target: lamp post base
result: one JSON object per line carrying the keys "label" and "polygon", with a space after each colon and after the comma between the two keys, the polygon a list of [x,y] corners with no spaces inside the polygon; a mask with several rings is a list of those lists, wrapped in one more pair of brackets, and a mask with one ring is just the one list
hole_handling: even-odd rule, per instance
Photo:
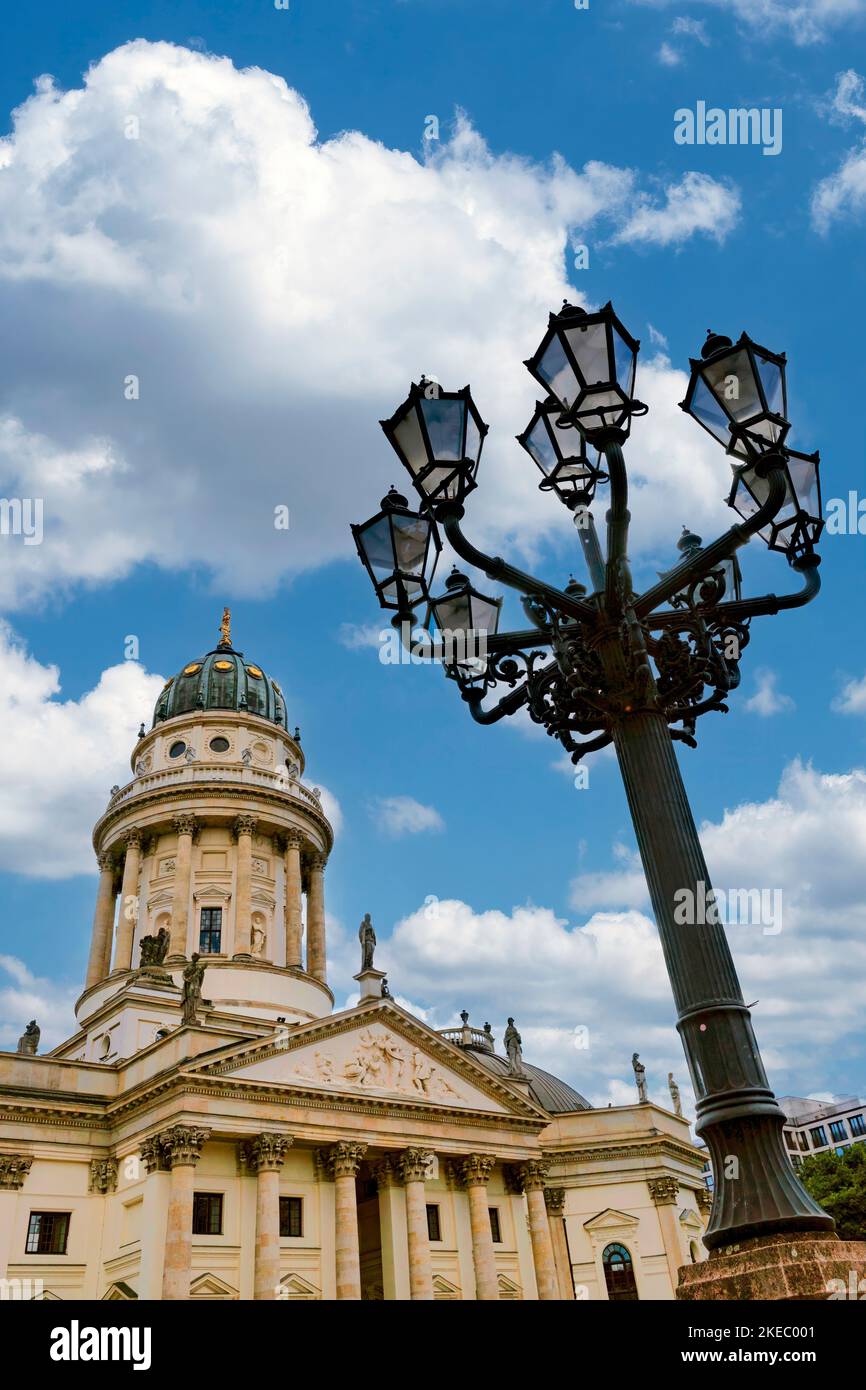
{"label": "lamp post base", "polygon": [[680,1268],[676,1296],[678,1300],[701,1301],[817,1301],[866,1299],[866,1241],[842,1241],[830,1232],[804,1231],[759,1236],[713,1250],[707,1260]]}

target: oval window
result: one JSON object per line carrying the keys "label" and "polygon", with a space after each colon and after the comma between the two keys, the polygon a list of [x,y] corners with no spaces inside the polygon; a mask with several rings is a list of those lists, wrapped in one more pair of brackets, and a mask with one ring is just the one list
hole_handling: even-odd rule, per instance
{"label": "oval window", "polygon": [[188,676],[194,674],[200,670],[201,670],[201,663],[191,663],[184,668],[183,675]]}
{"label": "oval window", "polygon": [[248,665],[246,668],[247,672],[256,679],[262,678],[262,671],[257,667],[253,665]]}
{"label": "oval window", "polygon": [[183,755],[186,750],[186,744],[182,741],[176,741],[169,747],[169,757],[174,759]]}
{"label": "oval window", "polygon": [[219,671],[230,671],[234,669],[233,663],[226,660],[219,660],[214,663],[215,669]]}
{"label": "oval window", "polygon": [[209,746],[212,751],[219,753],[227,752],[230,746],[229,740],[222,736],[218,736],[211,739]]}

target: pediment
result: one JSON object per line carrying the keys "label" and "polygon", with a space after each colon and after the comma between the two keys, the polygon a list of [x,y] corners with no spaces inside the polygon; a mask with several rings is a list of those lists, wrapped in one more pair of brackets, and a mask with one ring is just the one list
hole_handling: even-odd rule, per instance
{"label": "pediment", "polygon": [[614,1209],[606,1209],[584,1223],[584,1229],[591,1233],[603,1233],[614,1229],[621,1230],[625,1227],[635,1228],[639,1226],[639,1220],[630,1214]]}
{"label": "pediment", "polygon": [[505,1115],[514,1114],[541,1118],[544,1114],[530,1101],[516,1093],[450,1043],[390,1001],[378,1001],[374,1007],[364,1006],[224,1052],[220,1058],[202,1059],[191,1069],[255,1084],[307,1089],[336,1094],[371,1097]]}
{"label": "pediment", "polygon": [[521,1287],[511,1279],[501,1273],[498,1276],[499,1294],[500,1300],[521,1300],[523,1296]]}
{"label": "pediment", "polygon": [[216,898],[226,902],[231,899],[231,893],[223,884],[211,883],[197,887],[193,895],[194,900],[198,901],[206,899]]}
{"label": "pediment", "polygon": [[132,1301],[138,1299],[138,1294],[129,1284],[124,1281],[116,1281],[107,1289],[101,1301]]}
{"label": "pediment", "polygon": [[702,1234],[704,1230],[704,1224],[697,1212],[690,1208],[685,1208],[680,1211],[679,1217],[679,1221],[683,1226]]}
{"label": "pediment", "polygon": [[448,1280],[443,1276],[438,1274],[434,1274],[433,1279],[433,1290],[434,1300],[449,1301],[458,1301],[462,1300],[462,1295],[459,1287]]}
{"label": "pediment", "polygon": [[321,1290],[297,1273],[289,1273],[281,1279],[277,1292],[277,1298],[281,1300],[312,1301],[322,1299]]}
{"label": "pediment", "polygon": [[238,1290],[229,1285],[217,1276],[207,1272],[193,1280],[190,1287],[190,1298],[195,1298],[211,1300],[235,1300],[239,1298]]}

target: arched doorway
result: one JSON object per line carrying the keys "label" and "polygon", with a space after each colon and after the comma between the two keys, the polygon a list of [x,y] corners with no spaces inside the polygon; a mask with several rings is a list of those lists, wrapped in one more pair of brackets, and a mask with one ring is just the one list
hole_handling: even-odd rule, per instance
{"label": "arched doorway", "polygon": [[638,1301],[639,1297],[637,1289],[631,1255],[624,1245],[613,1243],[604,1248],[602,1259],[609,1301]]}

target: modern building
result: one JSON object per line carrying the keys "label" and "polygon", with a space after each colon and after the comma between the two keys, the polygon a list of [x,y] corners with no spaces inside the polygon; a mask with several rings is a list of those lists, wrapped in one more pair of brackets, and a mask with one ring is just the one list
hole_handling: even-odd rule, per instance
{"label": "modern building", "polygon": [[361,1002],[337,1013],[327,976],[325,876],[334,837],[318,792],[303,781],[305,757],[278,684],[233,646],[226,616],[217,648],[190,662],[166,685],[132,752],[130,783],[113,791],[93,835],[99,877],[85,986],[76,1006],[78,1029],[65,1043],[40,1056],[31,1029],[15,1053],[0,1053],[0,1278],[3,1291],[57,1299],[671,1299],[680,1265],[701,1258],[708,1203],[701,1158],[684,1119],[649,1102],[596,1110],[573,1088],[522,1059],[498,1055],[490,1027],[433,1030],[395,1002],[369,951],[357,976]]}
{"label": "modern building", "polygon": [[840,1097],[829,1103],[801,1097],[786,1096],[780,1098],[779,1103],[788,1119],[784,1129],[786,1148],[795,1167],[800,1165],[803,1157],[810,1154],[834,1152],[840,1154],[853,1144],[866,1141],[866,1104],[856,1096]]}

